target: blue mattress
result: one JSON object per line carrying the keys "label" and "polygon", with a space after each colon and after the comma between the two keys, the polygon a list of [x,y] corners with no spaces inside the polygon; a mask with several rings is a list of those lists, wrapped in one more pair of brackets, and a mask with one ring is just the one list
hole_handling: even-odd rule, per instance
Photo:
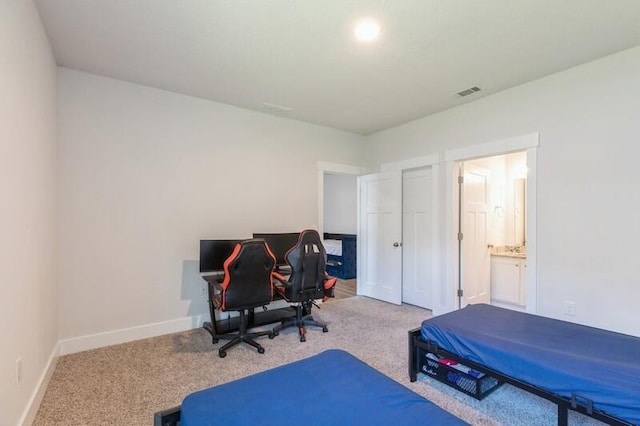
{"label": "blue mattress", "polygon": [[346,352],[339,350],[328,350],[317,355],[238,380],[188,395],[182,403],[181,426],[221,425],[380,425],[401,424],[444,425],[467,425],[463,421],[445,411],[416,393],[403,386]]}
{"label": "blue mattress", "polygon": [[421,325],[422,340],[436,342],[439,347],[459,356],[561,396],[570,397],[573,392],[593,401],[594,407],[609,414],[632,423],[640,424],[640,338],[567,322],[509,310],[483,304],[475,304],[460,310],[426,320]]}

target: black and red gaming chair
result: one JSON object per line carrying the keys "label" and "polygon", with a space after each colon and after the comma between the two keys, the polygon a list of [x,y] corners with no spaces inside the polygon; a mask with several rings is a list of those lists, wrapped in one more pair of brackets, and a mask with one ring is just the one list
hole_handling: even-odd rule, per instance
{"label": "black and red gaming chair", "polygon": [[306,326],[311,325],[321,327],[324,333],[328,331],[327,324],[313,319],[311,309],[315,300],[320,299],[325,300],[329,297],[333,297],[333,291],[337,279],[326,275],[326,252],[319,235],[316,230],[306,230],[300,233],[297,244],[288,251],[285,258],[291,269],[291,274],[288,279],[275,271],[273,275],[275,279],[275,288],[285,300],[295,303],[296,318],[286,318],[277,326],[273,330],[274,335],[278,335],[283,328],[294,326],[298,327],[301,342],[305,341]]}
{"label": "black and red gaming chair", "polygon": [[228,349],[237,344],[244,342],[256,348],[259,353],[264,353],[264,348],[253,339],[257,337],[267,335],[271,338],[275,335],[268,331],[248,333],[246,310],[269,304],[272,300],[273,294],[272,274],[275,266],[275,258],[269,249],[265,241],[261,239],[241,241],[224,263],[224,278],[222,283],[216,285],[216,293],[213,297],[213,303],[215,308],[221,311],[239,311],[239,333],[233,333],[213,335],[213,344],[217,343],[218,339],[226,339],[231,340],[219,349],[219,357],[225,357]]}

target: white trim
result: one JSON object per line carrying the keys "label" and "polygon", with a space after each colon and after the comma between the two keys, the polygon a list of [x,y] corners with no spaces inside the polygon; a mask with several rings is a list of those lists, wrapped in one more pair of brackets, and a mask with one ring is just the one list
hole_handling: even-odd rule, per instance
{"label": "white trim", "polygon": [[433,212],[432,223],[432,233],[433,237],[432,246],[432,264],[433,268],[432,273],[432,305],[431,309],[432,313],[439,310],[438,298],[440,297],[440,290],[438,283],[442,282],[441,278],[442,268],[441,251],[441,242],[442,240],[440,228],[440,213],[441,209],[440,184],[440,164],[434,164],[431,166],[432,188],[432,200],[431,200]]}
{"label": "white trim", "polygon": [[54,347],[46,366],[39,379],[37,385],[32,394],[20,419],[18,425],[26,426],[32,424],[36,416],[45,393],[58,361],[60,349],[60,343],[58,342]]}
{"label": "white trim", "polygon": [[526,293],[526,311],[530,313],[537,313],[537,215],[537,201],[538,197],[537,192],[537,148],[529,148],[527,151],[527,160],[528,172],[526,182],[527,200],[536,200],[536,203],[528,202],[526,208],[526,215],[527,237],[526,243],[527,247],[527,253],[526,266],[527,270],[526,275],[527,288],[525,289]]}
{"label": "white trim", "polygon": [[539,145],[539,132],[520,136],[453,150],[445,152],[446,167],[445,212],[445,251],[445,278],[442,282],[440,301],[445,305],[440,307],[443,311],[433,313],[438,314],[457,309],[456,296],[458,277],[457,224],[454,220],[457,214],[454,210],[457,200],[457,179],[456,166],[459,162],[473,159],[507,154],[511,152],[526,150],[528,171],[527,182],[527,274],[526,307],[527,312],[537,313],[537,229],[536,206],[538,197],[537,190],[537,149]]}
{"label": "white trim", "polygon": [[381,170],[382,172],[402,170],[406,170],[424,167],[432,166],[440,163],[440,157],[437,153],[432,155],[408,159],[395,162],[385,163],[381,165]]}
{"label": "white trim", "polygon": [[185,331],[200,327],[202,323],[202,315],[195,315],[197,316],[188,317],[156,323],[122,329],[62,340],[59,342],[60,350],[60,355],[65,355],[83,351],[132,341],[157,336]]}
{"label": "white trim", "polygon": [[360,175],[368,173],[368,169],[364,167],[338,163],[319,161],[318,160],[317,165],[318,170],[325,172],[341,174]]}
{"label": "white trim", "polygon": [[[356,224],[356,233],[357,237],[356,250],[356,266],[357,276],[359,276],[358,271],[362,271],[361,267],[362,251],[362,247],[359,234],[361,223],[360,214],[361,216],[361,180],[359,176],[356,180],[356,192],[357,202],[356,209],[357,213]],[[364,287],[361,279],[356,279],[356,295],[360,295],[363,293]]]}
{"label": "white trim", "polygon": [[318,173],[318,207],[317,230],[322,239],[323,238],[324,232],[324,179],[325,171],[319,168]]}
{"label": "white trim", "polygon": [[476,158],[487,157],[495,155],[501,155],[516,151],[520,151],[539,146],[539,133],[532,133],[524,135],[494,141],[445,151],[444,156],[445,162],[465,160],[470,160]]}
{"label": "white trim", "polygon": [[458,261],[457,241],[456,237],[457,233],[457,223],[454,219],[456,216],[454,209],[457,203],[457,170],[455,162],[446,162],[444,169],[445,175],[445,204],[444,208],[445,220],[444,241],[441,241],[444,248],[443,262],[444,268],[444,275],[440,285],[438,303],[433,312],[434,315],[440,315],[457,309],[456,298],[455,293],[457,289],[458,275],[457,265]]}

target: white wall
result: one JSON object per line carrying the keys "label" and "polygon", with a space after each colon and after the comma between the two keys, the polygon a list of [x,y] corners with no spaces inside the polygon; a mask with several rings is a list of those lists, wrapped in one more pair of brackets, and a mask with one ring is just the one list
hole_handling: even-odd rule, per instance
{"label": "white wall", "polygon": [[[42,395],[36,395],[40,383],[45,382],[49,365],[55,361],[54,353],[58,339],[58,306],[55,263],[56,259],[56,116],[55,107],[56,85],[56,69],[52,54],[36,9],[31,0],[2,0],[0,4],[0,284],[0,343],[0,425],[14,425],[29,417],[28,407]],[[16,385],[16,359],[22,357],[22,381]]]}
{"label": "white wall", "polygon": [[60,284],[61,338],[68,339],[204,314],[208,321],[208,308],[199,290],[203,282],[196,271],[200,238],[249,238],[253,232],[275,232],[301,229],[318,225],[317,161],[327,161],[358,165],[362,160],[363,138],[353,134],[61,68],[59,72],[60,153],[61,170],[60,193]]}
{"label": "white wall", "polygon": [[356,234],[357,230],[357,176],[353,175],[335,174],[329,174],[325,173],[324,178],[324,232],[339,233]]}
{"label": "white wall", "polygon": [[[538,268],[538,312],[544,315],[571,320],[640,336],[640,320],[637,307],[640,291],[637,257],[640,234],[638,183],[640,179],[637,157],[640,124],[640,46],[632,49],[394,128],[368,137],[368,161],[373,168],[380,164],[535,132],[540,132],[540,146],[538,150],[537,256]],[[564,316],[566,300],[576,302],[576,317]]]}

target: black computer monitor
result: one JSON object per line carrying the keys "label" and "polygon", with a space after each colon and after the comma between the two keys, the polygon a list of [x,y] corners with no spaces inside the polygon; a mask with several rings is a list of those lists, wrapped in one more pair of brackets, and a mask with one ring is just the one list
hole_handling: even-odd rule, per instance
{"label": "black computer monitor", "polygon": [[276,266],[282,266],[287,265],[285,257],[286,253],[298,242],[299,233],[254,233],[252,238],[261,238],[266,241],[270,249],[276,258]]}
{"label": "black computer monitor", "polygon": [[201,273],[210,272],[219,272],[223,271],[223,266],[225,261],[232,253],[236,245],[243,240],[200,240],[200,260],[199,267]]}

